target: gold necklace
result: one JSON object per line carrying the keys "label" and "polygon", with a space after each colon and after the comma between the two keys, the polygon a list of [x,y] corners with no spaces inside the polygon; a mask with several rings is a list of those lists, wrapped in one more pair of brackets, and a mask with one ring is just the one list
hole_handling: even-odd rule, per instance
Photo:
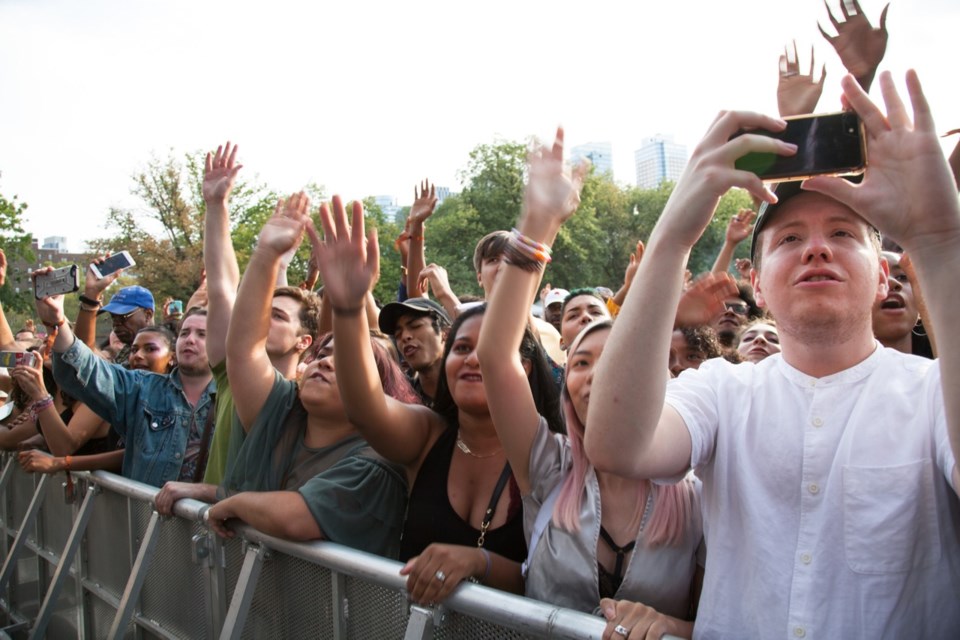
{"label": "gold necklace", "polygon": [[463,440],[458,432],[456,440],[456,444],[459,449],[466,454],[479,459],[489,458],[498,454],[502,451],[502,447],[491,453],[482,455],[473,452]]}

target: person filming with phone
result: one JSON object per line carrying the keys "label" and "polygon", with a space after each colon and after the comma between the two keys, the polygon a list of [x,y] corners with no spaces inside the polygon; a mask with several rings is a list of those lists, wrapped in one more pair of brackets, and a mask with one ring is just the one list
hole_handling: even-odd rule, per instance
{"label": "person filming with phone", "polygon": [[83,292],[79,297],[80,305],[74,334],[91,349],[96,349],[96,317],[103,313],[110,313],[114,332],[123,346],[111,361],[128,368],[128,360],[134,338],[142,328],[154,325],[155,309],[154,295],[147,289],[137,285],[125,287],[116,292],[105,306],[102,300],[103,293],[119,276],[123,270],[135,264],[127,250],[116,254],[98,257],[86,269]]}
{"label": "person filming with phone", "polygon": [[[747,127],[782,132],[787,122],[749,112],[721,112],[696,148],[652,234],[634,282],[597,365],[585,435],[586,453],[599,470],[636,478],[679,479],[692,467],[703,481],[702,501],[707,560],[694,637],[890,637],[955,638],[960,624],[960,474],[956,462],[960,452],[960,337],[948,328],[960,314],[955,282],[960,275],[960,202],[916,72],[906,76],[913,117],[886,71],[879,78],[887,113],[876,107],[851,75],[843,79],[844,98],[863,120],[870,159],[859,185],[838,177],[817,177],[772,191],[758,176],[735,168],[735,160],[752,151],[792,156],[798,147],[760,135],[730,136]],[[758,302],[776,317],[782,351],[756,364],[713,360],[668,382],[664,362],[687,258],[712,218],[721,195],[737,186],[765,201],[754,228],[751,278]],[[912,257],[920,285],[928,295],[929,319],[938,336],[940,359],[934,362],[881,346],[873,335],[872,309],[888,292],[889,265],[880,250],[879,231],[901,245]]]}

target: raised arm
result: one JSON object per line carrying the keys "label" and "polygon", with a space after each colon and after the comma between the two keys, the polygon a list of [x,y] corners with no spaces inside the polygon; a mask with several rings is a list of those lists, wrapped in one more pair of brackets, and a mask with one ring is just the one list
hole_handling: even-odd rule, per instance
{"label": "raised arm", "polygon": [[[847,205],[900,245],[910,257],[926,302],[930,323],[936,334],[945,412],[952,451],[955,459],[960,459],[960,396],[956,393],[960,380],[960,336],[951,328],[960,314],[960,298],[956,294],[956,283],[960,277],[960,213],[956,185],[937,138],[931,113],[916,72],[907,71],[906,82],[913,108],[912,121],[888,71],[881,74],[880,84],[886,106],[886,116],[873,103],[851,76],[844,77],[843,88],[846,99],[861,117],[867,132],[868,166],[861,184],[855,186],[841,179],[817,178],[806,181],[804,188],[826,194]],[[960,474],[955,466],[952,472],[954,488],[960,491]]]}
{"label": "raised arm", "polygon": [[865,91],[869,90],[880,63],[884,57],[888,39],[886,27],[886,18],[889,4],[882,10],[879,27],[874,29],[857,1],[853,0],[852,6],[848,6],[847,0],[840,0],[842,20],[838,19],[825,1],[831,23],[837,32],[837,36],[832,36],[818,23],[820,32],[836,51],[847,71],[854,76],[856,80]]}
{"label": "raised arm", "polygon": [[205,160],[202,193],[206,207],[204,226],[204,266],[206,275],[208,320],[206,347],[210,365],[214,366],[224,361],[226,357],[227,330],[237,293],[240,275],[236,257],[231,239],[228,206],[230,194],[238,172],[243,166],[236,163],[237,147],[228,142],[217,148],[215,153],[207,153]]}
{"label": "raised arm", "polygon": [[275,372],[266,351],[266,343],[271,321],[273,291],[282,255],[299,240],[305,229],[313,227],[309,215],[309,198],[302,192],[290,196],[268,220],[261,231],[258,242],[242,279],[230,321],[226,344],[227,370],[236,409],[244,428],[249,430],[266,401],[272,388]]}
{"label": "raised arm", "polygon": [[[97,314],[102,304],[102,294],[119,276],[123,270],[117,271],[102,278],[97,278],[89,265],[85,271],[84,291],[80,298],[79,311],[74,329],[76,337],[89,347],[96,350],[96,326]],[[93,264],[101,264],[110,254],[108,253],[93,260]]]}
{"label": "raised arm", "polygon": [[733,216],[728,223],[724,243],[712,268],[713,273],[727,273],[734,254],[738,245],[751,235],[753,228],[753,222],[756,216],[755,212],[749,209],[740,209],[737,215]]}
{"label": "raised arm", "polygon": [[420,183],[419,188],[415,187],[415,199],[408,216],[408,224],[406,229],[409,236],[409,245],[407,261],[407,278],[406,282],[408,297],[426,296],[426,291],[419,288],[420,280],[420,274],[426,265],[424,236],[425,228],[425,222],[434,212],[438,199],[435,192],[435,186],[425,179]]}
{"label": "raised arm", "polygon": [[664,404],[669,347],[689,253],[711,220],[721,196],[732,187],[742,187],[763,200],[774,201],[775,197],[756,175],[734,169],[734,160],[752,151],[789,155],[796,152],[795,146],[751,133],[730,139],[738,130],[756,128],[778,131],[785,127],[784,121],[748,112],[721,112],[695,150],[649,240],[644,258],[596,367],[585,435],[586,454],[599,469],[633,477],[650,478],[673,476],[690,466],[691,440],[680,416]]}
{"label": "raised arm", "polygon": [[377,451],[386,458],[408,466],[416,463],[427,444],[432,426],[440,418],[426,407],[406,405],[387,396],[383,390],[372,350],[365,312],[365,299],[378,271],[379,254],[376,230],[372,230],[368,239],[364,233],[363,207],[359,201],[353,201],[352,228],[348,225],[342,199],[334,195],[332,214],[325,202],[321,207],[320,213],[325,241],[314,243],[316,259],[325,284],[324,303],[333,313],[334,353],[337,381],[343,405],[350,420]]}
{"label": "raised arm", "polygon": [[540,419],[519,352],[531,305],[536,297],[548,255],[545,251],[538,250],[535,245],[551,246],[563,222],[571,216],[578,206],[584,173],[582,166],[572,175],[563,164],[563,130],[559,128],[552,148],[537,148],[530,155],[528,168],[529,180],[525,192],[523,210],[517,228],[521,235],[513,237],[481,327],[478,349],[478,357],[491,416],[507,455],[522,494],[530,493],[529,470],[530,452]]}
{"label": "raised arm", "polygon": [[[0,307],[0,350],[8,351],[13,350],[21,350],[16,343],[11,329],[1,305]],[[4,286],[6,277],[7,261],[4,251],[0,248],[0,287]]]}

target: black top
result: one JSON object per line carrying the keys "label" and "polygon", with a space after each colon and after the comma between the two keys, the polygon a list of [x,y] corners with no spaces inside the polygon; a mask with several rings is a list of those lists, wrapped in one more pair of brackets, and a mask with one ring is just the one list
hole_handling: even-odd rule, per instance
{"label": "black top", "polygon": [[[431,543],[455,544],[476,547],[481,532],[462,519],[450,504],[447,492],[449,468],[456,444],[457,429],[449,428],[439,437],[421,465],[409,498],[407,515],[401,540],[400,561],[404,562],[420,554]],[[523,562],[528,554],[523,531],[522,505],[515,479],[511,476],[508,486],[510,501],[507,520],[504,525],[486,532],[484,548],[517,562]]]}

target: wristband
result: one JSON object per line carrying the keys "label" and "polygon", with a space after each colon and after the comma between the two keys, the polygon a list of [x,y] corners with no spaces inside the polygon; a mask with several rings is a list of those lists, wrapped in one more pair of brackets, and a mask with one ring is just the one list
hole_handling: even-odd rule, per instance
{"label": "wristband", "polygon": [[64,470],[68,472],[71,468],[72,460],[72,455],[68,455],[64,457]]}
{"label": "wristband", "polygon": [[81,303],[88,306],[98,308],[103,305],[100,300],[90,298],[82,294],[77,297]]}
{"label": "wristband", "polygon": [[66,323],[66,317],[64,316],[55,324],[51,324],[44,322],[41,323],[46,327],[53,330],[58,329]]}

